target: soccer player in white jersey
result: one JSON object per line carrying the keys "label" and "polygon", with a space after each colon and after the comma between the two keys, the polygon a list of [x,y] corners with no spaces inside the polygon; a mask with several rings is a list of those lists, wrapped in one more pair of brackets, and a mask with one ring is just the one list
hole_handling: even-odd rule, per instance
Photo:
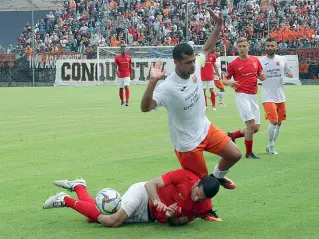
{"label": "soccer player in white jersey", "polygon": [[284,75],[288,76],[289,78],[293,78],[293,74],[290,69],[287,61],[286,57],[277,55],[275,53],[278,48],[276,40],[273,38],[268,38],[265,44],[267,55],[263,57],[261,61],[263,68],[267,75],[266,80],[262,82],[262,98],[266,119],[270,121],[268,128],[268,143],[266,149],[267,152],[272,155],[276,155],[277,154],[274,143],[278,136],[281,125],[283,120],[286,120],[286,112],[285,97],[283,83],[283,79]]}
{"label": "soccer player in white jersey", "polygon": [[205,151],[219,155],[221,159],[214,169],[211,175],[218,179],[219,183],[224,187],[228,189],[234,189],[236,185],[229,179],[225,177],[232,166],[240,160],[241,156],[240,150],[230,139],[227,134],[211,123],[206,116],[205,111],[205,103],[201,78],[200,69],[204,64],[207,57],[212,53],[222,27],[222,19],[220,15],[218,17],[210,8],[208,10],[215,21],[216,25],[214,30],[204,45],[200,55],[196,57],[193,48],[185,42],[174,47],[173,52],[173,57],[175,65],[175,71],[168,76],[164,81],[156,87],[157,83],[164,75],[163,65],[160,61],[151,67],[150,76],[150,80],[141,102],[141,111],[145,113],[163,106],[166,108],[168,115],[168,122],[170,141],[174,148],[177,157],[183,169],[191,171],[201,178],[205,177],[208,173],[207,166],[202,152]]}
{"label": "soccer player in white jersey", "polygon": [[[216,63],[215,63],[217,67],[219,75],[214,70],[214,85],[219,89],[219,93],[217,90],[216,95],[217,97],[218,95],[218,105],[220,106],[224,106],[223,102],[223,98],[225,93],[225,91],[223,83],[221,79],[223,77],[222,75],[221,66],[220,49],[218,48],[216,48],[214,52],[214,53],[216,57]],[[220,76],[222,77],[219,77]]]}

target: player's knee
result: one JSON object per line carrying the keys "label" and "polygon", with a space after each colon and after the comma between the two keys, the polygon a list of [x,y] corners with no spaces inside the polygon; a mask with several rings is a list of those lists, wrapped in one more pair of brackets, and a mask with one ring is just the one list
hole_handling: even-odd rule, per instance
{"label": "player's knee", "polygon": [[255,121],[253,120],[248,120],[250,121],[246,121],[246,125],[247,129],[248,130],[252,132],[255,130]]}
{"label": "player's knee", "polygon": [[257,133],[259,131],[259,127],[255,127],[254,129],[254,133]]}
{"label": "player's knee", "polygon": [[274,126],[280,125],[279,124],[279,122],[275,120],[271,120],[270,123]]}
{"label": "player's knee", "polygon": [[237,162],[238,161],[241,159],[242,155],[239,148],[237,146],[236,149],[234,151],[233,156],[233,160]]}

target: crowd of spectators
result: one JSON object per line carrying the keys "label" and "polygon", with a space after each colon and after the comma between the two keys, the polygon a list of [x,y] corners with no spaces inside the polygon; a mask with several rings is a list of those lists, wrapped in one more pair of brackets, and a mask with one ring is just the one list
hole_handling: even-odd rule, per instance
{"label": "crowd of spectators", "polygon": [[[97,46],[117,46],[123,41],[132,46],[150,46],[169,45],[173,46],[187,39],[199,45],[203,44],[213,28],[210,17],[206,7],[212,7],[216,12],[221,11],[225,21],[221,43],[227,47],[230,52],[235,51],[234,41],[240,36],[244,36],[250,39],[253,48],[258,51],[262,49],[263,41],[268,35],[268,26],[270,31],[270,36],[277,38],[280,48],[308,48],[319,47],[319,2],[314,1],[295,0],[291,1],[269,0],[246,0],[223,1],[203,0],[105,0],[70,0],[66,0],[64,10],[58,10],[51,12],[43,19],[36,21],[34,28],[35,33],[34,52],[93,52]],[[28,22],[19,38],[15,51],[28,53],[32,52],[32,27]],[[186,21],[187,15],[189,20],[188,29]],[[266,22],[269,18],[269,26]],[[188,1],[188,12],[186,3]],[[268,15],[269,5],[270,10]]]}
{"label": "crowd of spectators", "polygon": [[[210,0],[90,0],[65,0],[64,10],[51,11],[45,18],[36,21],[34,28],[35,35],[34,48],[32,41],[32,26],[27,23],[18,39],[17,47],[6,50],[0,47],[0,51],[30,54],[35,52],[39,53],[52,52],[50,53],[77,52],[90,54],[96,50],[97,46],[109,46],[114,47],[124,42],[131,46],[173,46],[184,41],[192,41],[198,45],[203,44],[213,29],[210,16],[206,8],[210,7],[217,12],[221,12],[224,20],[224,26],[220,41],[221,47],[227,49],[229,55],[234,55],[236,51],[235,40],[240,36],[246,36],[251,41],[251,50],[256,54],[260,54],[266,37],[271,36],[276,38],[281,49],[293,48],[298,49],[319,47],[319,0],[224,0],[220,1]],[[185,19],[189,19],[188,24]]]}

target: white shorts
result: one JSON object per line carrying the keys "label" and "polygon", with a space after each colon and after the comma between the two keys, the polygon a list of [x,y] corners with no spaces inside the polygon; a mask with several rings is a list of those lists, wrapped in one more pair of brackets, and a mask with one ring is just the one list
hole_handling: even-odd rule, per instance
{"label": "white shorts", "polygon": [[247,121],[255,119],[255,124],[260,124],[260,112],[257,98],[257,94],[252,95],[250,94],[240,93],[236,93],[236,95],[235,99],[237,108],[244,123]]}
{"label": "white shorts", "polygon": [[130,77],[125,77],[123,78],[117,78],[117,84],[119,88],[124,88],[126,86],[128,87],[130,84]]}
{"label": "white shorts", "polygon": [[141,183],[136,183],[130,186],[126,193],[122,196],[122,199],[121,208],[127,213],[128,217],[125,221],[127,223],[147,222],[149,221],[148,210],[149,199],[148,195],[144,186],[145,186],[146,182],[139,182]]}
{"label": "white shorts", "polygon": [[203,90],[204,89],[214,89],[215,86],[214,81],[215,80],[211,80],[207,81],[202,81]]}

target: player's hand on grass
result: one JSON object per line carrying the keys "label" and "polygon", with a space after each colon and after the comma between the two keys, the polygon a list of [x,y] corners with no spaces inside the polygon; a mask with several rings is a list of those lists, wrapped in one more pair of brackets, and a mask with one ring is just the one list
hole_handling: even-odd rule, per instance
{"label": "player's hand on grass", "polygon": [[154,63],[152,63],[150,73],[150,81],[157,81],[164,77],[165,71],[164,66],[163,68],[163,63],[162,61],[158,61]]}
{"label": "player's hand on grass", "polygon": [[266,73],[264,72],[262,72],[259,77],[260,80],[263,81],[266,79]]}
{"label": "player's hand on grass", "polygon": [[287,75],[287,77],[292,78],[294,77],[292,72],[290,71]]}
{"label": "player's hand on grass", "polygon": [[222,26],[222,16],[220,11],[219,14],[215,14],[215,13],[211,8],[207,8],[207,9],[210,14],[212,18],[216,23],[217,25]]}
{"label": "player's hand on grass", "polygon": [[166,211],[167,207],[165,204],[164,204],[159,200],[154,200],[153,203],[156,208],[157,211]]}
{"label": "player's hand on grass", "polygon": [[177,203],[175,203],[173,204],[168,207],[167,206],[166,213],[166,217],[171,217],[175,216],[175,215],[178,210],[178,208]]}

